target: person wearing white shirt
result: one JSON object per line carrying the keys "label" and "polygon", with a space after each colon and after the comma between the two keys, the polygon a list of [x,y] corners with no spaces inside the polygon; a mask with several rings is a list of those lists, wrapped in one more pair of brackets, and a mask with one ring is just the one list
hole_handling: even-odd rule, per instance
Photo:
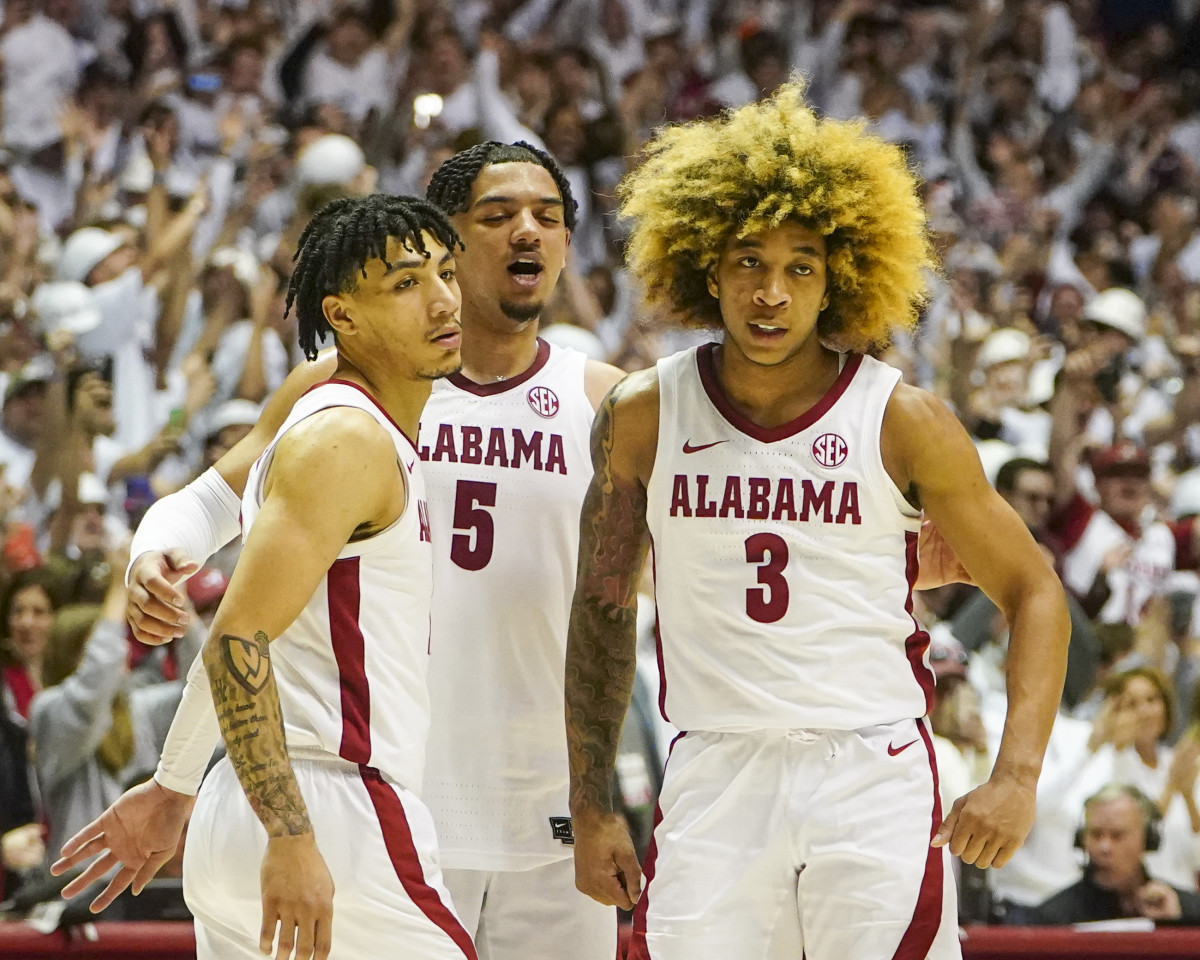
{"label": "person wearing white shirt", "polygon": [[39,12],[38,0],[8,0],[0,33],[0,58],[4,73],[2,141],[10,148],[29,153],[36,152],[60,140],[59,116],[64,104],[74,91],[80,68],[75,41],[65,29]]}

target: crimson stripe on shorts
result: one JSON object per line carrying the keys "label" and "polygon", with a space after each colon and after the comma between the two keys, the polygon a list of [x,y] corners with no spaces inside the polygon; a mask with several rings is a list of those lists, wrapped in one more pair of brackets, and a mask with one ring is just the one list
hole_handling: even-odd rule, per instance
{"label": "crimson stripe on shorts", "polygon": [[370,719],[370,694],[364,659],[365,655],[364,639],[359,622],[360,598],[360,557],[337,559],[327,573],[327,599],[333,652],[338,666],[342,723],[342,735],[338,754],[344,759],[361,764],[369,762],[371,754]]}
{"label": "crimson stripe on shorts", "polygon": [[905,640],[905,652],[916,680],[924,694],[926,715],[932,710],[935,678],[931,670],[924,662],[924,656],[929,647],[930,641],[929,635],[920,626],[913,613],[914,598],[913,593],[919,570],[918,543],[919,535],[914,532],[906,532],[906,575],[908,586],[908,591],[905,603],[905,611],[913,620],[914,632]]}
{"label": "crimson stripe on shorts", "polygon": [[438,893],[426,882],[418,854],[414,844],[403,805],[395,791],[375,768],[360,765],[360,774],[370,797],[382,830],[385,845],[397,877],[408,896],[427,918],[447,935],[457,945],[468,960],[478,960],[471,938],[452,911],[443,903]]}
{"label": "crimson stripe on shorts", "polygon": [[[643,881],[642,894],[635,907],[631,937],[625,960],[651,960],[646,934],[646,918],[649,896],[649,885],[654,876],[657,853],[657,843],[656,832],[662,820],[662,812],[660,803],[656,802],[653,820],[652,833],[643,867]],[[676,743],[687,733],[681,731],[672,741],[668,750],[667,764]]]}
{"label": "crimson stripe on shorts", "polygon": [[[943,848],[927,848],[926,864],[913,916],[891,960],[925,960],[940,927],[942,910],[944,857]],[[925,722],[919,719],[915,722],[925,746],[932,775],[933,798],[930,839],[935,835],[942,821],[938,774],[933,744]]]}

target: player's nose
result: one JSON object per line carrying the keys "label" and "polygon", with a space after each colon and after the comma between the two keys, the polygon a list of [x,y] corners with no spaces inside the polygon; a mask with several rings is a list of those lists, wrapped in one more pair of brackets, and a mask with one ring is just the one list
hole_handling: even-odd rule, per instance
{"label": "player's nose", "polygon": [[771,272],[764,279],[761,285],[756,292],[754,298],[756,303],[764,306],[775,307],[787,306],[790,302],[791,297],[787,290],[783,277],[775,272]]}
{"label": "player's nose", "polygon": [[541,236],[538,221],[531,209],[521,209],[512,220],[512,232],[509,240],[513,245],[519,247],[531,245],[535,246],[540,245]]}

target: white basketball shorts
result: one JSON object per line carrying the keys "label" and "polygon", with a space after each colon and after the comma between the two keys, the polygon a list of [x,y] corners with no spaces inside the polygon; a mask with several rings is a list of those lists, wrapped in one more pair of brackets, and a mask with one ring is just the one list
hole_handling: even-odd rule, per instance
{"label": "white basketball shorts", "polygon": [[685,733],[675,742],[667,768],[652,845],[646,859],[646,886],[637,907],[629,960],[713,960],[804,957],[811,960],[957,960],[960,956],[954,883],[947,850],[929,847],[941,817],[932,742],[925,722],[909,720],[855,731],[766,731],[749,734]]}
{"label": "white basketball shorts", "polygon": [[[335,759],[300,759],[293,755],[292,765],[314,829],[317,844],[335,884],[331,960],[402,957],[410,960],[477,960],[470,937],[457,918],[441,878],[433,822],[417,795],[387,780],[376,770]],[[257,944],[262,920],[260,870],[267,834],[252,810],[228,760],[222,758],[203,784],[189,826],[184,857],[184,895],[196,922],[197,960],[263,960]]]}
{"label": "white basketball shorts", "polygon": [[480,960],[613,960],[617,953],[617,910],[600,904],[575,889],[573,857],[526,870],[508,871],[444,870],[444,880],[463,923],[474,939]]}

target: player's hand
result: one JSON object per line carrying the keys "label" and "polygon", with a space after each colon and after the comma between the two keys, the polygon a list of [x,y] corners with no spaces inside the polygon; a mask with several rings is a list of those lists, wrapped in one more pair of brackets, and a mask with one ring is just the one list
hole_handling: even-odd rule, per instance
{"label": "player's hand", "polygon": [[1149,881],[1137,891],[1136,899],[1141,916],[1157,921],[1169,921],[1178,920],[1181,915],[1181,906],[1177,892],[1163,881]]}
{"label": "player's hand", "polygon": [[130,570],[129,593],[126,616],[136,639],[150,645],[159,645],[183,636],[188,623],[185,598],[182,582],[199,569],[199,564],[185,555],[182,550],[173,549],[167,552],[149,551],[138,556]]}
{"label": "player's hand", "polygon": [[116,866],[121,867],[90,906],[91,913],[99,913],[132,883],[134,895],[139,893],[176,851],[195,798],[168,789],[151,780],[131,788],[98,818],[81,830],[63,846],[60,859],[51,866],[51,873],[56,876],[95,857],[83,873],[63,888],[62,896],[68,899],[75,896]]}
{"label": "player's hand", "polygon": [[918,542],[918,576],[913,588],[921,590],[931,589],[955,582],[973,584],[973,580],[953,550],[930,520],[921,523]]}
{"label": "player's hand", "polygon": [[631,910],[641,896],[641,871],[627,825],[623,819],[614,814],[604,814],[584,819],[574,818],[574,858],[577,889],[605,905]]}
{"label": "player's hand", "polygon": [[272,837],[268,841],[261,871],[263,917],[260,935],[260,952],[269,956],[278,930],[277,960],[286,960],[294,955],[296,960],[325,960],[330,955],[334,885],[326,864],[317,847],[312,832],[293,836]]}
{"label": "player's hand", "polygon": [[1034,822],[1036,782],[1013,777],[997,776],[994,772],[992,778],[956,801],[931,842],[933,847],[949,846],[950,852],[964,862],[984,869],[990,866],[1003,867],[1022,845]]}

